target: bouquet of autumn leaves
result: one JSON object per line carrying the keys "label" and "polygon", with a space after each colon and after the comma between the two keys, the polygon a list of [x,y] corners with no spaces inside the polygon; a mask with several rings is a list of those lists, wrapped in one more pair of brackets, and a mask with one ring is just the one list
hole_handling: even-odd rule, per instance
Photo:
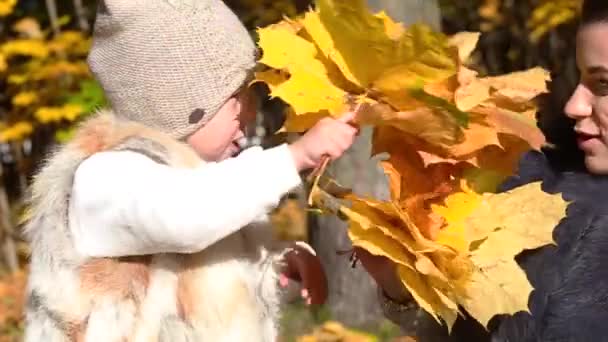
{"label": "bouquet of autumn leaves", "polygon": [[[540,68],[494,77],[481,77],[465,65],[480,38],[477,33],[465,32],[448,37],[422,25],[405,26],[392,20],[384,13],[371,13],[363,0],[318,0],[316,8],[295,19],[285,19],[280,23],[257,30],[263,55],[256,80],[267,84],[273,97],[279,97],[289,105],[284,131],[303,132],[324,116],[337,116],[354,108],[357,113],[357,124],[374,126],[373,154],[387,153],[389,157],[380,162],[389,180],[391,200],[381,201],[350,194],[340,199],[335,210],[349,221],[349,235],[354,245],[390,259],[398,265],[399,277],[421,307],[451,328],[462,308],[485,326],[494,315],[526,311],[531,285],[513,258],[520,252],[553,243],[552,230],[565,213],[566,204],[559,195],[545,194],[536,182],[505,193],[495,194],[498,184],[513,172],[523,151],[541,148],[545,138],[536,126],[534,98],[547,91],[548,73]],[[320,187],[314,186],[311,193],[312,203],[322,210],[330,210],[331,196]]]}

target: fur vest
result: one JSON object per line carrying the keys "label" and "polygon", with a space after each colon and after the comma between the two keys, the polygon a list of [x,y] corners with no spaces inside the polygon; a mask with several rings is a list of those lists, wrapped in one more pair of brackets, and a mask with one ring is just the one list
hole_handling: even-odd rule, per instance
{"label": "fur vest", "polygon": [[191,148],[155,130],[116,118],[110,111],[101,111],[80,126],[73,140],[52,154],[34,180],[29,203],[30,212],[25,232],[32,251],[27,293],[26,322],[26,341],[58,342],[63,341],[214,341],[251,341],[274,342],[277,334],[277,319],[279,302],[278,267],[281,256],[273,246],[272,234],[266,222],[246,227],[201,252],[194,254],[166,254],[112,258],[89,258],[78,253],[74,246],[68,224],[68,205],[75,171],[85,159],[97,152],[126,150],[139,152],[157,162],[176,167],[193,167],[203,162]]}

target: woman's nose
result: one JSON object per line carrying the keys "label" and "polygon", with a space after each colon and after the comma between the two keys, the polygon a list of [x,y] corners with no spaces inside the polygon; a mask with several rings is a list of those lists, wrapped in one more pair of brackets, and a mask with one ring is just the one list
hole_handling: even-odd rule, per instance
{"label": "woman's nose", "polygon": [[567,116],[572,119],[581,119],[590,116],[593,112],[591,100],[592,97],[588,89],[583,86],[584,85],[579,84],[565,106],[564,111]]}

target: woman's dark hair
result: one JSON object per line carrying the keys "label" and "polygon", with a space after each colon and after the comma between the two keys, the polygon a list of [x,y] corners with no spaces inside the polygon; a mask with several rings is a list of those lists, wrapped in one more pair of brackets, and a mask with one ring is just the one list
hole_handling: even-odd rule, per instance
{"label": "woman's dark hair", "polygon": [[591,24],[599,22],[608,22],[608,0],[584,0],[582,5],[581,18],[581,24]]}

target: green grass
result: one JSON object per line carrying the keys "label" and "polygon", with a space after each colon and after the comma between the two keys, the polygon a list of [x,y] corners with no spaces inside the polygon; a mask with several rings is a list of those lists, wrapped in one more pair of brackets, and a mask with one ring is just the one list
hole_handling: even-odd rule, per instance
{"label": "green grass", "polygon": [[[284,308],[280,324],[281,324],[281,342],[295,342],[298,336],[309,334],[317,327],[330,320],[334,320],[330,311],[327,307],[321,307],[317,309],[310,309],[300,302],[292,304],[288,305]],[[379,342],[387,342],[397,337],[401,336],[399,328],[388,320],[383,320],[382,322],[370,328],[362,329],[359,327],[347,327],[347,328],[370,334],[377,337]]]}

